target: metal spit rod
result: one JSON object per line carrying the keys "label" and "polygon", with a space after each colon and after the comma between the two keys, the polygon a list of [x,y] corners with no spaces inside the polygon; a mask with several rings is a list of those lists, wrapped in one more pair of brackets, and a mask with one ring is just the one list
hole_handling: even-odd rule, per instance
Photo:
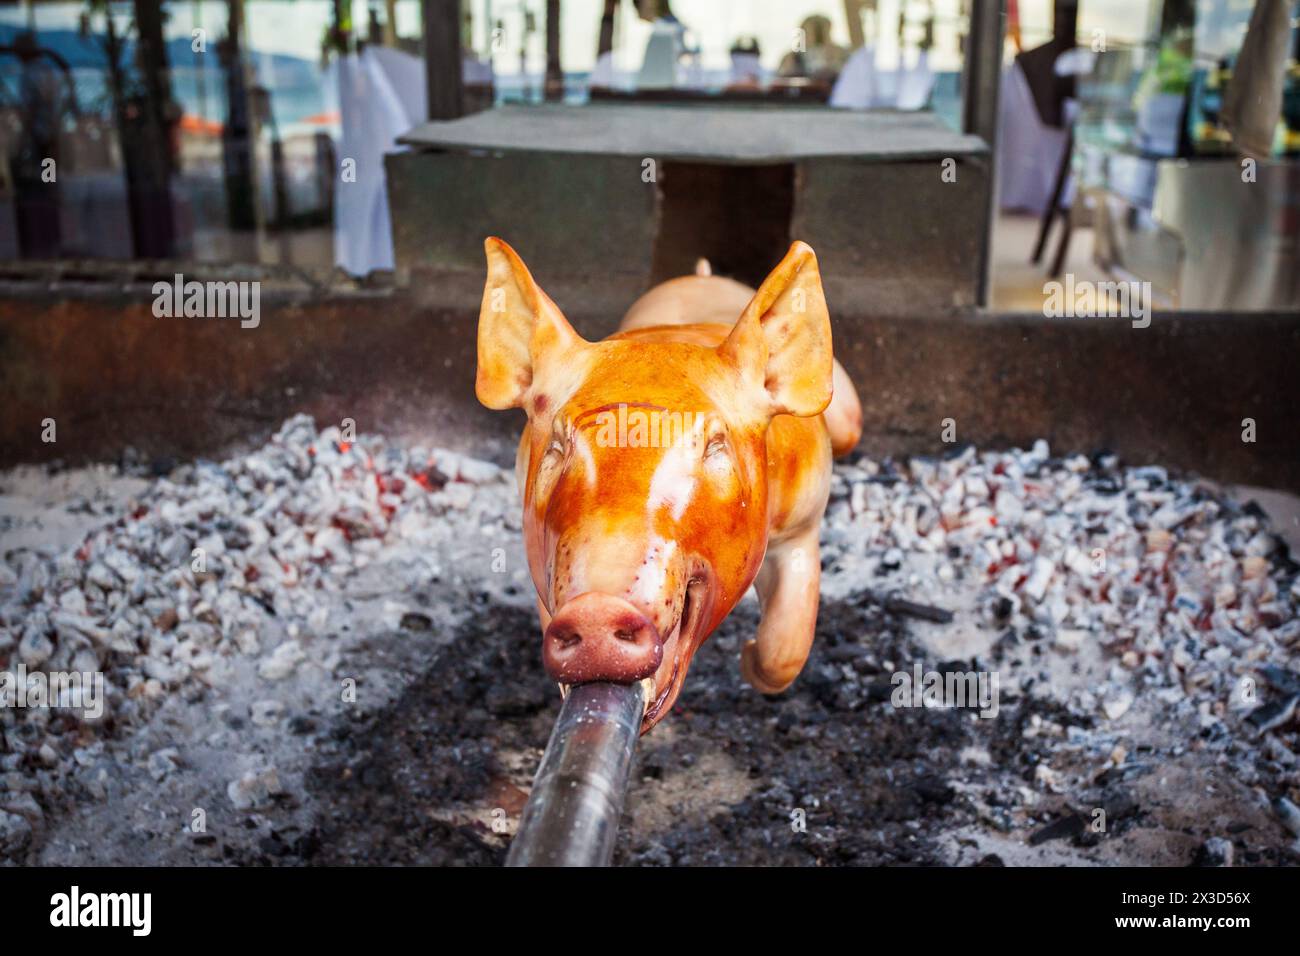
{"label": "metal spit rod", "polygon": [[506,866],[608,866],[611,861],[635,746],[639,735],[644,706],[642,686],[596,683],[573,686],[564,702],[537,773],[531,794],[506,860]]}

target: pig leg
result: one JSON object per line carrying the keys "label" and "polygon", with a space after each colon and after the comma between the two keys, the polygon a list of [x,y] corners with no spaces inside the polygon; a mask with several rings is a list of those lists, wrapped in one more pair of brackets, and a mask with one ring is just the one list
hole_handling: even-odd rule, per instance
{"label": "pig leg", "polygon": [[770,545],[755,582],[762,613],[757,638],[746,643],[741,654],[741,672],[746,681],[762,693],[771,694],[784,690],[799,674],[809,654],[814,635],[819,595],[820,563],[817,521],[810,529],[779,543]]}

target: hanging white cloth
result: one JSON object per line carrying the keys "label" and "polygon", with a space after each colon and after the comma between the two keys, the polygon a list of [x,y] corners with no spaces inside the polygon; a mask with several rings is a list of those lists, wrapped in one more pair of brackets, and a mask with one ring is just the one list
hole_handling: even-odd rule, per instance
{"label": "hanging white cloth", "polygon": [[614,87],[615,72],[612,52],[606,51],[599,56],[595,65],[588,78],[588,86],[594,88],[609,89]]}
{"label": "hanging white cloth", "polygon": [[338,149],[340,176],[335,192],[334,240],[336,265],[353,275],[361,276],[377,269],[391,269],[394,265],[392,231],[387,198],[384,155],[402,148],[395,141],[427,116],[424,64],[419,58],[392,48],[369,46],[361,53],[342,56],[336,61],[336,70],[341,129]]}
{"label": "hanging white cloth", "polygon": [[877,89],[874,48],[870,46],[864,46],[854,51],[845,64],[834,84],[829,101],[830,107],[852,109],[865,109],[876,105]]}
{"label": "hanging white cloth", "polygon": [[867,46],[855,50],[842,69],[832,89],[829,106],[850,109],[893,108],[904,110],[919,110],[928,105],[936,80],[934,72],[929,65],[928,51],[919,51],[915,64],[910,67],[900,59],[898,69],[891,71],[877,69],[874,48]]}
{"label": "hanging white cloth", "polygon": [[999,102],[999,141],[996,155],[1000,209],[1040,214],[1050,199],[1067,137],[1066,130],[1048,126],[1040,119],[1027,79],[1020,65],[1014,62],[1004,71]]}
{"label": "hanging white cloth", "polygon": [[910,67],[900,63],[895,102],[896,109],[914,111],[928,107],[936,81],[936,76],[929,64],[929,54],[927,50],[920,50],[914,65]]}
{"label": "hanging white cloth", "polygon": [[678,65],[685,48],[685,27],[676,19],[661,17],[653,22],[651,35],[648,40],[641,68],[637,80],[638,89],[669,89],[679,85]]}

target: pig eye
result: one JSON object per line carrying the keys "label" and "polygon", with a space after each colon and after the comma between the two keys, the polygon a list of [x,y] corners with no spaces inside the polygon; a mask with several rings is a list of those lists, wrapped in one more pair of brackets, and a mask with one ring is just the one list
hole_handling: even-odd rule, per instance
{"label": "pig eye", "polygon": [[544,454],[549,458],[562,457],[566,454],[568,428],[566,423],[558,414],[554,420],[551,438]]}
{"label": "pig eye", "polygon": [[705,458],[709,458],[721,456],[725,456],[728,451],[727,441],[725,433],[717,432],[711,435],[705,447],[704,454]]}
{"label": "pig eye", "polygon": [[566,452],[566,446],[562,435],[558,433],[553,435],[538,464],[536,472],[536,485],[533,493],[541,500],[548,495],[562,470]]}

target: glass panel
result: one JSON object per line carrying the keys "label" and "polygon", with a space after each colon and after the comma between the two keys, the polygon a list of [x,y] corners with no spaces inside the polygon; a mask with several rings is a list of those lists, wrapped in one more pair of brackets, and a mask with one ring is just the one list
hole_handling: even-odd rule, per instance
{"label": "glass panel", "polygon": [[[600,0],[567,0],[559,7],[559,81],[549,98],[579,103],[595,100],[831,105],[853,108],[932,108],[956,124],[963,41],[967,20],[964,0]],[[477,63],[492,65],[498,102],[533,103],[547,99],[546,0],[467,0],[468,39]]]}
{"label": "glass panel", "polygon": [[[1093,30],[1107,23],[1105,51],[1098,55],[1095,68],[1079,87],[1082,104],[1080,141],[1155,156],[1228,155],[1236,148],[1222,112],[1225,94],[1237,64],[1255,0],[1176,0],[1143,8],[1144,17],[1116,15],[1107,21],[1083,6],[1080,42],[1089,43]],[[1297,6],[1292,7],[1291,32],[1283,95],[1283,117],[1268,153],[1276,157],[1300,153],[1300,76],[1295,55],[1300,36],[1295,29]]]}
{"label": "glass panel", "polygon": [[279,264],[321,273],[357,264],[357,274],[392,266],[383,193],[382,152],[425,115],[420,0],[256,0],[112,3],[88,0],[0,8],[0,159],[8,166],[0,201],[0,258],[152,259]]}

